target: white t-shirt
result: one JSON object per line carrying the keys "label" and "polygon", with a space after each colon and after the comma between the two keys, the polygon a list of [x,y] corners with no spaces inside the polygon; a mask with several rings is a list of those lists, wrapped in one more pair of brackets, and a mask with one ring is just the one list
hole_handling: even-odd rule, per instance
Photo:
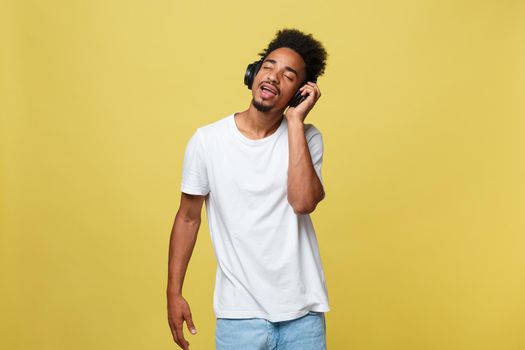
{"label": "white t-shirt", "polygon": [[[233,114],[198,129],[187,143],[184,159],[181,191],[188,194],[206,195],[206,207],[211,237],[218,264],[214,296],[214,311],[217,318],[263,318],[273,322],[289,320],[303,316],[310,311],[325,312],[329,311],[327,291],[316,237],[310,215],[296,215],[287,199],[288,146],[288,125],[285,117],[275,132],[265,138],[253,140],[246,137],[238,130]],[[322,135],[312,124],[305,124],[305,133],[315,170],[321,181],[321,168],[323,153]]]}

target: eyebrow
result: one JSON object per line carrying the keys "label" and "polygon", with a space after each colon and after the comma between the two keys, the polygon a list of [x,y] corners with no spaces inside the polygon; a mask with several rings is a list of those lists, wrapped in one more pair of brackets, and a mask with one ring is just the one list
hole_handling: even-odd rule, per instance
{"label": "eyebrow", "polygon": [[[297,76],[298,76],[298,72],[292,68],[288,66],[285,66],[285,70],[289,71],[293,73]],[[274,64],[278,63],[274,60],[272,59],[268,59],[268,58],[263,61],[265,62],[269,62],[273,64]]]}

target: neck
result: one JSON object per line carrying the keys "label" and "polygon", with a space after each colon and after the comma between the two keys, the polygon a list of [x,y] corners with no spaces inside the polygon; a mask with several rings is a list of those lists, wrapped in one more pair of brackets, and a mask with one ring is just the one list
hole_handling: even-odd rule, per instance
{"label": "neck", "polygon": [[249,108],[242,112],[235,114],[235,119],[238,129],[247,137],[253,139],[260,139],[268,136],[274,133],[278,128],[282,121],[284,109],[276,110],[272,110],[265,112],[258,111],[251,103]]}

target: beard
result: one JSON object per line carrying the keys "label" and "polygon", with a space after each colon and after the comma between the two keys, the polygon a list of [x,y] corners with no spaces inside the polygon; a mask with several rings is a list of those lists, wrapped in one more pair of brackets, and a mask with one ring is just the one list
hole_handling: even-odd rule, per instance
{"label": "beard", "polygon": [[271,110],[273,106],[264,105],[256,101],[254,97],[252,100],[253,107],[254,106],[258,111],[263,112],[267,112]]}

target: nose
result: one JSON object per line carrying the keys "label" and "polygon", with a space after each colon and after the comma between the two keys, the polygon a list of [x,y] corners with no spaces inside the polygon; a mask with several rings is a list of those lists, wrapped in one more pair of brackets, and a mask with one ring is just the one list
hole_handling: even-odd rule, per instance
{"label": "nose", "polygon": [[273,83],[279,83],[277,75],[273,69],[269,70],[267,75],[267,79]]}

